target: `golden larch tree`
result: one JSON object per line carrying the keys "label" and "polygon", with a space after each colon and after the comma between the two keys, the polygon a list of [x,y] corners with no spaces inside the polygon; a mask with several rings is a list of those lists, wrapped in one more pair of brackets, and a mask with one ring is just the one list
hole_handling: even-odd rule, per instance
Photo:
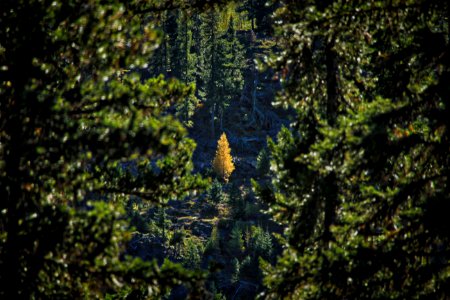
{"label": "golden larch tree", "polygon": [[219,139],[216,152],[215,157],[212,163],[214,171],[220,176],[227,182],[232,172],[234,171],[235,167],[233,163],[231,153],[230,155],[231,150],[225,133],[223,133]]}

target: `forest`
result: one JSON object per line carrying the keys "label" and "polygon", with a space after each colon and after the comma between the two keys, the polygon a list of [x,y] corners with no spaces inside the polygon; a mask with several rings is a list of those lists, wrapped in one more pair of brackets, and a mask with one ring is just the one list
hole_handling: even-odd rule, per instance
{"label": "forest", "polygon": [[441,0],[240,0],[107,0],[2,0],[0,8],[0,299],[296,299],[450,299],[450,154],[450,2]]}

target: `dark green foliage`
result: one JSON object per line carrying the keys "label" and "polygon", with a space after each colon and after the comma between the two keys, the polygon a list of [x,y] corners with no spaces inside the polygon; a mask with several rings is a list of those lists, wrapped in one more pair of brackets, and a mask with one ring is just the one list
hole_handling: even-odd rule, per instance
{"label": "dark green foliage", "polygon": [[207,253],[218,250],[220,246],[220,238],[218,229],[217,225],[215,225],[212,230],[210,238],[208,240],[207,245],[206,243],[205,253]]}
{"label": "dark green foliage", "polygon": [[215,119],[219,116],[221,129],[223,126],[223,115],[232,100],[239,98],[243,86],[244,50],[236,35],[233,18],[227,21],[228,27],[227,31],[218,27],[222,17],[218,7],[210,7],[207,11],[193,11],[173,10],[163,13],[160,19],[160,28],[163,34],[163,42],[152,58],[149,70],[151,74],[162,74],[175,77],[187,84],[191,84],[196,87],[196,92],[177,104],[176,108],[177,114],[183,121],[185,125],[192,126],[191,118],[199,102],[205,103],[211,114],[211,124],[212,136],[215,136]]}
{"label": "dark green foliage", "polygon": [[232,267],[231,282],[233,283],[237,283],[235,282],[239,281],[240,268],[240,264],[238,259],[236,258],[234,258],[232,262]]}
{"label": "dark green foliage", "polygon": [[254,262],[250,256],[246,256],[242,261],[240,265],[240,270],[239,275],[240,279],[253,279],[255,274],[255,270],[257,270],[257,267]]}
{"label": "dark green foliage", "polygon": [[145,291],[144,297],[156,296],[185,281],[193,283],[203,276],[185,270],[168,262],[163,265],[122,256],[129,236],[123,205],[131,195],[156,203],[183,196],[186,191],[204,185],[200,178],[190,175],[193,166],[191,160],[194,144],[181,124],[165,112],[177,102],[193,94],[193,90],[176,81],[166,81],[161,77],[144,80],[131,70],[144,68],[161,36],[143,21],[142,10],[151,8],[149,3],[134,2],[126,5],[119,1],[4,1],[1,6],[2,16],[0,35],[1,160],[0,165],[1,222],[0,249],[0,297],[5,299],[54,298],[101,298],[124,290]]}
{"label": "dark green foliage", "polygon": [[220,97],[224,97],[221,102],[227,103],[233,99],[239,97],[243,84],[243,78],[242,71],[245,66],[244,53],[243,47],[236,35],[233,18],[230,19],[230,20],[228,29],[220,40],[221,46],[219,50],[219,66],[221,70],[220,79],[222,81],[219,85],[219,89]]}
{"label": "dark green foliage", "polygon": [[278,29],[284,53],[273,61],[281,75],[285,89],[278,102],[296,108],[298,117],[289,130],[283,129],[278,136],[277,143],[270,142],[274,168],[273,188],[260,192],[270,205],[276,219],[288,227],[285,251],[274,268],[268,267],[265,282],[268,288],[267,297],[273,299],[446,299],[450,293],[449,253],[450,238],[445,213],[449,207],[449,104],[449,3],[442,1],[370,1],[356,2],[326,1],[288,1],[277,17],[284,24]]}
{"label": "dark green foliage", "polygon": [[273,32],[273,22],[271,16],[278,5],[274,1],[268,0],[243,0],[242,3],[241,9],[246,11],[248,18],[251,22],[251,26],[253,31],[267,35],[271,35]]}
{"label": "dark green foliage", "polygon": [[200,51],[199,58],[200,68],[202,80],[198,87],[200,90],[199,94],[203,97],[211,113],[211,124],[213,136],[214,136],[215,119],[217,114],[220,116],[220,127],[223,128],[223,115],[232,100],[237,99],[240,95],[243,84],[243,79],[242,70],[245,65],[243,48],[236,36],[232,19],[230,20],[228,29],[225,33],[219,32],[218,25],[218,11],[212,10],[201,16],[201,30],[199,36],[201,39],[199,42],[202,47]]}
{"label": "dark green foliage", "polygon": [[244,214],[244,218],[247,219],[253,219],[257,218],[258,214],[260,213],[260,209],[257,204],[249,201],[247,201],[243,200],[245,201]]}
{"label": "dark green foliage", "polygon": [[238,184],[234,183],[232,183],[230,188],[229,195],[229,202],[232,204],[243,198],[243,192]]}
{"label": "dark green foliage", "polygon": [[210,201],[215,204],[221,203],[225,201],[226,197],[226,195],[223,190],[223,187],[219,180],[215,179],[212,184],[208,191],[208,196]]}
{"label": "dark green foliage", "polygon": [[177,111],[177,116],[178,116],[182,119],[185,126],[188,127],[192,127],[193,123],[191,119],[199,102],[199,100],[193,95],[191,95],[187,97],[176,107]]}
{"label": "dark green foliage", "polygon": [[266,260],[270,260],[273,250],[272,239],[270,233],[264,230],[260,227],[256,226],[252,228],[251,233],[251,237],[249,251],[252,253],[253,257],[257,258],[261,257]]}
{"label": "dark green foliage", "polygon": [[154,224],[153,229],[155,230],[156,236],[160,237],[164,243],[167,241],[168,237],[168,230],[172,224],[171,220],[167,218],[166,209],[163,207],[157,207],[153,215],[151,222]]}
{"label": "dark green foliage", "polygon": [[245,207],[246,207],[244,198],[243,197],[243,191],[241,191],[238,185],[234,184],[233,184],[230,191],[230,199],[229,203],[231,204],[231,211],[233,219],[241,219],[245,218]]}
{"label": "dark green foliage", "polygon": [[148,222],[145,217],[143,217],[140,213],[136,212],[131,213],[130,226],[134,227],[138,232],[144,233],[148,233],[150,229]]}
{"label": "dark green foliage", "polygon": [[270,169],[270,155],[267,149],[263,148],[259,153],[257,157],[256,166],[256,170],[258,175],[262,177],[265,177],[269,175]]}
{"label": "dark green foliage", "polygon": [[230,104],[231,101],[239,99],[243,84],[243,68],[245,67],[244,52],[243,48],[236,36],[236,32],[234,26],[233,18],[231,18],[227,32],[222,36],[219,42],[221,46],[216,50],[218,51],[217,64],[210,67],[217,68],[218,74],[214,77],[215,81],[211,83],[214,87],[213,90],[215,94],[211,94],[213,100],[218,110],[220,117],[220,127],[223,131],[223,116],[226,109]]}
{"label": "dark green foliage", "polygon": [[183,257],[184,255],[183,263],[185,266],[190,268],[191,269],[198,269],[200,266],[201,261],[203,253],[203,244],[198,240],[192,237],[186,239],[185,243],[186,243],[184,252]]}
{"label": "dark green foliage", "polygon": [[[175,24],[176,32],[173,33],[174,39],[174,43],[172,47],[172,55],[171,59],[172,63],[172,75],[187,84],[191,84],[195,87],[196,79],[195,72],[198,61],[197,53],[192,51],[194,42],[193,37],[193,22],[190,15],[183,11],[177,13],[177,18]],[[177,105],[177,115],[183,120],[184,124],[191,128],[192,124],[191,118],[199,101],[196,96],[193,94],[187,97]],[[170,33],[166,34],[170,37]]]}
{"label": "dark green foliage", "polygon": [[242,252],[244,249],[244,242],[242,236],[242,231],[240,227],[235,224],[232,229],[231,234],[230,232],[230,237],[227,244],[227,249],[230,253],[231,255],[235,256],[239,256]]}
{"label": "dark green foliage", "polygon": [[179,230],[176,230],[173,232],[169,242],[169,245],[174,248],[174,252],[173,254],[175,258],[179,258],[182,254],[182,251],[185,243],[185,239],[187,235],[186,231],[183,229]]}
{"label": "dark green foliage", "polygon": [[126,208],[126,213],[129,218],[131,227],[141,233],[147,233],[151,230],[150,229],[149,223],[145,215],[141,213],[142,200],[140,198],[134,197],[130,197],[127,203]]}

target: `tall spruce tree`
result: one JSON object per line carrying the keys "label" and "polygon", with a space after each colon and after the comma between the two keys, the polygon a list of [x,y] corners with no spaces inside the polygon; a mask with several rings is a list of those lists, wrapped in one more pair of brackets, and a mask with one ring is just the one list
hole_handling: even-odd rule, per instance
{"label": "tall spruce tree", "polygon": [[[196,54],[193,50],[193,34],[192,30],[193,22],[191,19],[191,14],[187,11],[179,11],[177,21],[177,27],[174,47],[174,55],[172,59],[175,62],[173,75],[178,79],[188,85],[192,85],[195,90],[195,70],[197,62]],[[177,105],[177,115],[181,117],[185,125],[189,126],[193,125],[190,119],[194,113],[196,107],[198,103],[198,100],[195,94],[191,94]]]}
{"label": "tall spruce tree", "polygon": [[202,32],[202,37],[203,59],[205,66],[202,71],[202,76],[205,80],[204,89],[204,100],[210,112],[211,120],[210,118],[211,134],[213,139],[215,136],[215,121],[217,110],[218,81],[220,80],[218,61],[219,38],[218,27],[218,13],[214,8],[202,14],[202,24],[201,28]]}
{"label": "tall spruce tree", "polygon": [[243,47],[236,35],[233,18],[231,18],[226,32],[220,32],[218,27],[219,17],[218,11],[214,10],[209,10],[201,16],[202,23],[199,36],[201,38],[202,52],[198,60],[202,66],[199,72],[202,78],[200,88],[203,99],[210,111],[211,115],[211,135],[215,137],[216,118],[219,117],[220,130],[223,130],[223,116],[226,109],[230,104],[230,101],[239,97],[243,84],[243,75],[242,70],[245,66]]}
{"label": "tall spruce tree", "polygon": [[215,84],[217,93],[215,96],[218,110],[219,111],[220,129],[223,132],[223,119],[226,108],[229,106],[231,101],[239,98],[243,85],[243,69],[245,66],[243,47],[236,35],[233,18],[231,17],[228,28],[225,34],[222,35],[219,41],[220,45],[218,52],[218,61],[217,65],[218,69],[218,79]]}
{"label": "tall spruce tree", "polygon": [[276,143],[271,143],[275,175],[272,190],[260,190],[260,195],[268,201],[276,219],[288,227],[286,249],[275,267],[266,266],[267,298],[310,299],[445,299],[450,293],[450,230],[447,214],[450,208],[449,172],[449,95],[450,69],[449,24],[450,6],[446,1],[360,1],[352,2],[330,1],[287,1],[278,14],[280,43],[285,50],[274,62],[280,72],[285,88],[279,102],[295,107],[299,117],[290,130],[282,129]]}

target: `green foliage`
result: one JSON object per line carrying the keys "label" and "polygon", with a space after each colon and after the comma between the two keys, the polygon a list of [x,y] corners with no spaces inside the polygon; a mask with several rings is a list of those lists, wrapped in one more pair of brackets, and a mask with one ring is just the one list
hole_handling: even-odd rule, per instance
{"label": "green foliage", "polygon": [[177,114],[188,127],[192,126],[191,118],[200,102],[205,102],[212,115],[212,126],[214,127],[216,115],[220,117],[222,127],[223,115],[231,100],[239,97],[243,86],[244,50],[236,35],[234,27],[236,17],[240,27],[245,26],[241,13],[235,12],[236,4],[229,3],[220,9],[216,5],[205,11],[196,11],[174,10],[166,11],[157,19],[163,36],[161,45],[155,52],[148,67],[149,73],[153,75],[163,74],[167,76],[172,76],[187,84],[196,86],[196,92],[177,104],[176,108]]}
{"label": "green foliage", "polygon": [[260,209],[258,205],[256,203],[252,203],[252,202],[247,201],[245,202],[244,213],[243,218],[248,219],[252,219],[257,218],[258,214],[260,213]]}
{"label": "green foliage", "polygon": [[106,294],[127,290],[144,292],[145,297],[157,297],[182,282],[194,282],[204,277],[167,262],[163,266],[127,257],[119,259],[129,236],[122,204],[131,195],[156,203],[183,196],[186,191],[205,185],[199,177],[190,175],[193,166],[191,158],[195,145],[181,124],[166,113],[168,109],[194,93],[193,88],[162,77],[143,79],[134,70],[145,68],[162,36],[145,19],[144,11],[151,12],[153,3],[137,1],[126,5],[118,1],[71,1],[9,1],[2,3],[2,22],[0,54],[1,142],[0,183],[1,205],[0,265],[1,299],[52,298],[103,298]]}
{"label": "green foliage", "polygon": [[238,259],[236,258],[234,258],[232,262],[232,267],[231,282],[234,283],[238,282],[239,280],[240,268],[240,264]]}
{"label": "green foliage", "polygon": [[191,119],[199,102],[199,100],[193,95],[191,95],[187,97],[183,101],[179,103],[176,108],[176,112],[177,116],[181,117],[185,126],[188,127],[192,127],[193,123]]}
{"label": "green foliage", "polygon": [[386,299],[444,299],[449,293],[448,255],[450,238],[445,213],[449,208],[449,138],[448,117],[449,46],[448,3],[441,1],[367,1],[363,2],[315,1],[302,2],[290,1],[278,12],[280,43],[284,53],[271,61],[280,73],[285,89],[278,99],[280,105],[289,105],[297,110],[298,117],[291,127],[280,132],[276,143],[270,143],[274,169],[273,186],[259,193],[270,205],[275,219],[288,227],[285,251],[275,267],[266,266],[266,297],[270,299]]}
{"label": "green foliage", "polygon": [[269,175],[270,169],[270,155],[266,148],[263,148],[259,153],[257,157],[256,165],[256,169],[257,173],[260,177],[265,177]]}
{"label": "green foliage", "polygon": [[219,180],[215,179],[214,180],[211,186],[208,191],[208,196],[209,200],[216,204],[224,202],[226,198],[226,194],[223,191],[223,187]]}
{"label": "green foliage", "polygon": [[243,48],[236,35],[233,18],[231,18],[226,32],[220,32],[218,26],[218,12],[213,10],[202,16],[202,25],[201,42],[203,43],[201,54],[203,64],[202,71],[203,85],[199,86],[204,96],[204,100],[211,112],[213,118],[211,126],[214,126],[214,120],[217,113],[220,117],[221,129],[223,126],[223,116],[226,109],[229,105],[231,101],[239,97],[243,86],[243,75],[242,71],[245,65]]}
{"label": "green foliage", "polygon": [[247,17],[250,21],[252,30],[262,34],[269,35],[273,33],[273,26],[272,15],[277,5],[276,1],[258,0],[245,0],[241,2],[241,6],[240,10],[246,11]]}
{"label": "green foliage", "polygon": [[270,259],[273,251],[273,247],[272,240],[271,236],[269,232],[265,231],[259,226],[252,226],[251,231],[251,237],[249,250],[252,252],[254,257],[257,258],[261,257],[266,260]]}
{"label": "green foliage", "polygon": [[192,237],[185,239],[185,247],[183,257],[184,257],[183,262],[183,264],[187,267],[191,269],[198,269],[200,266],[204,249],[202,242],[199,239]]}
{"label": "green foliage", "polygon": [[170,238],[169,245],[173,247],[174,249],[174,254],[173,252],[174,257],[178,259],[182,256],[182,252],[184,248],[185,240],[187,236],[187,234],[186,230],[182,229],[178,230],[175,230],[172,234]]}
{"label": "green foliage", "polygon": [[239,256],[242,252],[244,249],[244,241],[242,235],[242,231],[240,227],[235,224],[232,229],[227,245],[227,249],[230,253],[231,254],[235,256]]}
{"label": "green foliage", "polygon": [[172,224],[172,221],[167,217],[166,210],[164,207],[156,207],[153,215],[150,219],[150,226],[149,230],[153,235],[162,239],[163,243],[166,243],[169,238],[169,229]]}
{"label": "green foliage", "polygon": [[209,238],[205,248],[205,253],[207,253],[219,250],[220,248],[220,238],[218,229],[217,225],[214,225],[212,230],[210,238]]}
{"label": "green foliage", "polygon": [[255,272],[256,269],[257,271],[257,266],[255,266],[251,257],[250,256],[246,256],[242,261],[240,265],[240,269],[239,276],[240,279],[250,279],[254,278]]}
{"label": "green foliage", "polygon": [[241,219],[245,218],[245,202],[243,196],[243,192],[237,184],[232,184],[229,197],[231,206],[231,211],[233,219]]}
{"label": "green foliage", "polygon": [[221,293],[216,293],[218,294],[214,294],[214,300],[226,300],[226,297]]}

